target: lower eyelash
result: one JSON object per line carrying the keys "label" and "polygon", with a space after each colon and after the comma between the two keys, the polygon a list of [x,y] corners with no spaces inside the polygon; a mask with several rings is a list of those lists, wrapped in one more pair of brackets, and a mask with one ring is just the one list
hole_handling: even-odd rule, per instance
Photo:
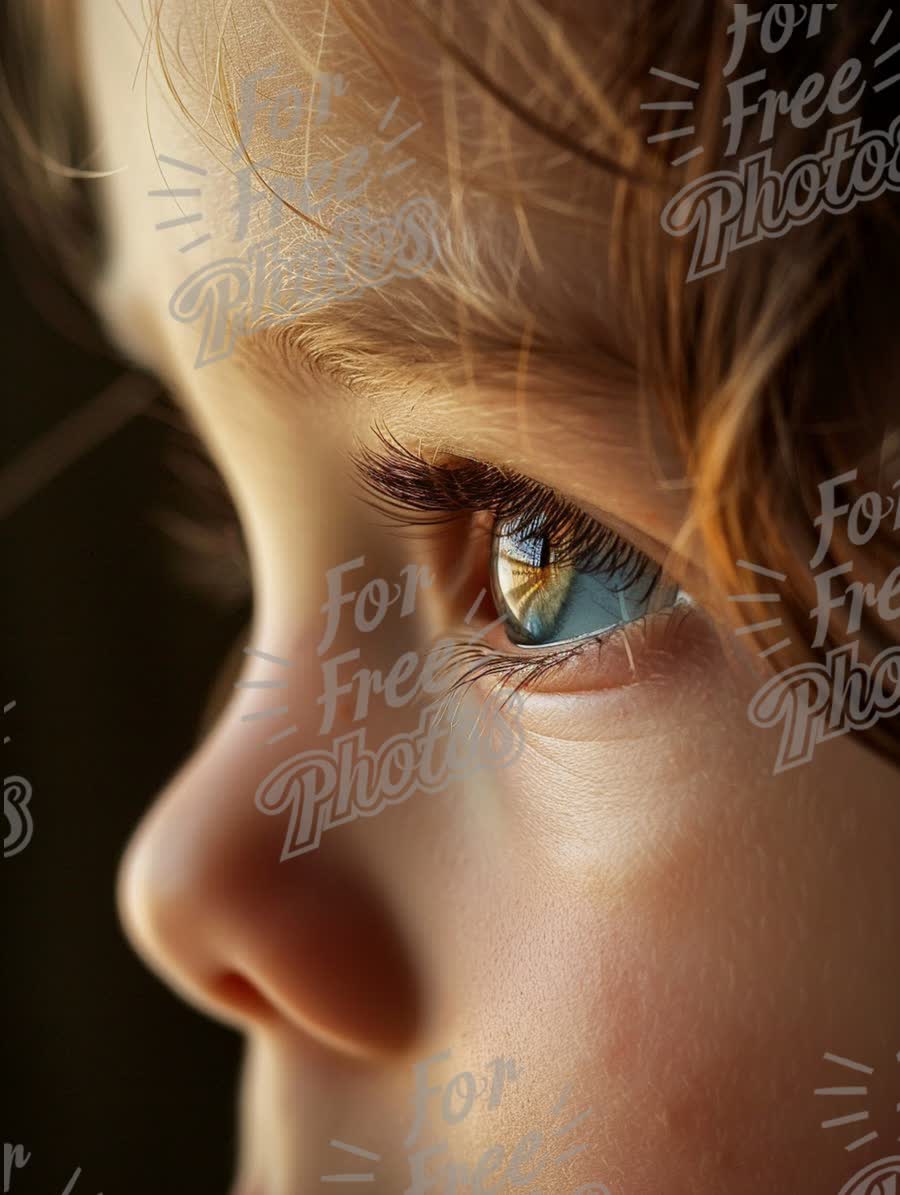
{"label": "lower eyelash", "polygon": [[487,692],[486,699],[491,700],[499,693],[509,689],[509,693],[501,704],[500,709],[522,691],[527,690],[543,677],[552,673],[591,647],[601,649],[604,641],[613,632],[607,631],[597,635],[581,639],[568,648],[549,652],[536,659],[525,659],[496,651],[485,644],[474,641],[472,636],[446,636],[443,641],[451,646],[449,659],[436,674],[453,676],[445,695],[448,702],[455,697],[460,700],[479,682],[490,676],[493,682]]}
{"label": "lower eyelash", "polygon": [[694,610],[695,602],[681,590],[674,605],[572,642],[569,647],[554,650],[539,648],[522,649],[542,653],[537,659],[527,659],[500,652],[463,634],[445,636],[442,641],[451,645],[449,659],[435,674],[453,676],[444,698],[449,702],[455,696],[460,702],[474,685],[490,676],[493,682],[485,695],[485,701],[491,701],[500,693],[510,690],[500,704],[499,710],[521,692],[526,692],[542,679],[592,649],[599,653],[613,637],[620,637],[630,660],[631,654],[630,640],[642,634],[647,635],[652,625],[659,634],[658,648],[663,648],[668,638],[677,634],[679,626]]}

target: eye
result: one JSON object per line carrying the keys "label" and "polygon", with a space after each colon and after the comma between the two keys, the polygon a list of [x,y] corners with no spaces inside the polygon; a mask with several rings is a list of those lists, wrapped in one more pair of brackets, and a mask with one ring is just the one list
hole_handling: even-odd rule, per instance
{"label": "eye", "polygon": [[[401,525],[421,527],[428,532],[429,566],[446,579],[446,591],[463,621],[446,611],[457,632],[441,642],[454,648],[443,661],[453,689],[463,689],[490,677],[498,690],[545,688],[552,677],[564,684],[610,687],[634,677],[638,655],[648,659],[661,647],[669,653],[683,619],[667,617],[677,611],[686,616],[695,604],[653,558],[633,542],[548,487],[521,474],[471,458],[427,460],[386,433],[376,430],[378,450],[363,445],[353,457],[370,505]],[[626,632],[639,628],[645,632],[640,640]],[[482,600],[490,590],[494,611]],[[594,643],[603,651],[587,651]]]}
{"label": "eye", "polygon": [[[576,528],[570,526],[563,539],[550,525],[546,515],[539,515],[524,525],[517,519],[498,520],[493,529],[490,568],[492,594],[498,613],[504,616],[506,635],[512,643],[524,647],[553,646],[591,637],[635,621],[657,610],[675,606],[680,588],[666,579],[658,566],[631,544],[594,522],[580,549]],[[601,533],[602,550],[591,550],[586,541]]]}

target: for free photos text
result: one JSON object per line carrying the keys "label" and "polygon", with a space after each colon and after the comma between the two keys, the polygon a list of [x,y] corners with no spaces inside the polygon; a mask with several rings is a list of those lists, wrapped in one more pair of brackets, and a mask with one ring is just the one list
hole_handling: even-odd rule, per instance
{"label": "for free photos text", "polygon": [[[3,858],[7,859],[16,856],[26,849],[33,837],[34,825],[32,814],[29,807],[33,791],[30,782],[20,775],[5,775],[3,783],[3,814],[8,827],[3,840]],[[3,715],[10,713],[18,704],[14,699],[4,704]],[[4,746],[11,741],[11,735],[3,735]]]}
{"label": "for free photos text", "polygon": [[[3,1180],[2,1191],[5,1195],[12,1190],[14,1171],[24,1169],[31,1159],[31,1152],[26,1150],[22,1144],[3,1143]],[[76,1167],[62,1191],[62,1195],[72,1195],[82,1173],[81,1167]]]}
{"label": "for free photos text", "polygon": [[[456,1127],[468,1117],[476,1099],[484,1094],[484,1088],[478,1089],[474,1076],[469,1071],[458,1074],[445,1085],[430,1084],[429,1068],[450,1058],[451,1051],[447,1050],[414,1065],[415,1081],[413,1125],[404,1143],[407,1152],[412,1181],[402,1195],[488,1195],[501,1189],[530,1187],[548,1168],[556,1166],[587,1149],[587,1144],[568,1145],[557,1140],[554,1145],[538,1128],[525,1132],[514,1145],[508,1158],[504,1146],[498,1142],[484,1150],[473,1167],[443,1158],[449,1148],[448,1139],[413,1150],[425,1123],[428,1109],[436,1098],[440,1098],[441,1118],[445,1124]],[[491,1111],[499,1107],[506,1083],[519,1077],[514,1061],[500,1056],[492,1062],[493,1076],[486,1110]],[[564,1137],[578,1126],[593,1110],[589,1108],[546,1136],[556,1139]],[[593,1182],[579,1186],[573,1195],[611,1195],[603,1184]],[[561,1114],[572,1090],[569,1084],[555,1103],[551,1116]]]}
{"label": "for free photos text", "polygon": [[[445,702],[447,685],[442,675],[452,662],[459,643],[448,638],[431,646],[422,656],[413,650],[403,653],[387,671],[358,667],[344,679],[340,677],[360,662],[362,649],[355,647],[325,658],[321,664],[325,691],[316,700],[323,708],[320,737],[332,732],[341,700],[355,698],[351,724],[366,721],[373,693],[383,697],[388,709],[408,708],[425,696],[437,699],[422,707],[416,728],[385,738],[374,752],[366,747],[366,726],[339,735],[329,747],[305,750],[278,765],[261,783],[254,798],[258,810],[272,816],[291,811],[281,861],[317,849],[323,832],[362,817],[374,817],[389,805],[404,803],[416,790],[435,795],[480,767],[506,767],[518,757],[523,742],[518,720],[521,695],[507,696],[501,716],[492,700],[484,700],[473,726],[447,724]],[[390,608],[400,601],[399,617],[406,618],[414,612],[421,588],[431,586],[434,576],[423,566],[407,565],[402,571],[403,584],[374,577],[358,590],[344,588],[345,577],[365,567],[364,555],[331,568],[326,574],[328,595],[320,611],[326,616],[325,632],[317,648],[320,658],[334,645],[345,608],[352,606],[355,631],[367,636],[382,624]]]}
{"label": "for free photos text", "polygon": [[[404,1142],[410,1174],[410,1185],[395,1195],[485,1195],[507,1189],[530,1187],[544,1172],[589,1148],[584,1142],[573,1146],[561,1140],[584,1121],[593,1109],[589,1108],[544,1135],[540,1130],[526,1131],[508,1154],[503,1144],[493,1144],[483,1151],[473,1167],[445,1157],[449,1149],[449,1139],[417,1148],[426,1125],[431,1128],[430,1114],[439,1108],[441,1124],[454,1130],[468,1121],[476,1103],[486,1097],[486,1112],[493,1113],[500,1107],[509,1084],[518,1082],[521,1073],[514,1059],[499,1056],[488,1065],[488,1074],[477,1077],[470,1071],[461,1071],[446,1082],[432,1082],[436,1069],[452,1057],[449,1049],[413,1064],[414,1090],[410,1098],[413,1109],[413,1123]],[[376,1173],[320,1176],[322,1182],[374,1182]],[[381,1156],[334,1139],[331,1147],[380,1162]],[[571,1195],[610,1195],[608,1188],[599,1182],[581,1184]],[[572,1085],[566,1085],[550,1115],[561,1115],[571,1095]]]}
{"label": "for free photos text", "polygon": [[[749,244],[785,235],[791,228],[808,223],[826,211],[839,215],[890,190],[900,190],[900,121],[894,120],[888,130],[863,130],[860,118],[829,129],[823,150],[798,157],[781,172],[772,168],[772,147],[744,158],[736,170],[709,171],[687,184],[666,204],[661,216],[662,229],[676,237],[695,235],[688,282],[723,269],[731,253]],[[724,157],[733,157],[739,150],[748,117],[761,115],[759,141],[764,146],[773,140],[779,119],[788,119],[795,128],[805,131],[828,114],[841,118],[857,106],[870,84],[862,78],[863,62],[856,56],[841,62],[828,79],[822,72],[812,72],[791,92],[765,87],[766,68],[732,79],[726,84],[730,111],[722,123],[729,131]],[[768,54],[780,53],[805,26],[807,39],[822,35],[823,12],[838,6],[774,4],[763,12],[751,13],[747,4],[734,4],[735,17],[727,32],[734,38],[731,53],[723,73],[726,78],[734,72],[742,59],[752,25],[759,25],[760,46]],[[695,133],[694,125],[652,136],[649,141],[666,141]],[[889,24],[890,10],[870,38],[874,47]],[[900,73],[871,86],[876,93],[900,81]],[[892,59],[896,45],[875,59],[875,68]],[[692,102],[642,105],[650,108],[693,107]],[[699,84],[660,72],[655,73],[696,89]],[[700,147],[674,160],[678,166],[704,150]]]}
{"label": "for free photos text", "polygon": [[[866,728],[900,712],[900,646],[887,647],[868,664],[858,662],[858,642],[852,641],[827,653],[825,663],[805,662],[779,672],[756,692],[747,711],[751,722],[762,729],[782,724],[782,735],[774,770],[776,774],[810,761],[818,743]],[[900,566],[893,569],[880,586],[854,579],[845,585],[841,579],[853,571],[852,560],[815,573],[817,603],[808,616],[816,623],[812,648],[823,647],[834,610],[847,608],[846,635],[859,633],[865,608],[875,609],[880,620],[888,623],[900,618]],[[813,524],[819,528],[819,544],[809,563],[812,570],[820,568],[830,548],[838,518],[846,521],[846,537],[852,546],[863,548],[872,540],[883,522],[893,514],[892,532],[900,531],[900,505],[895,497],[885,498],[873,491],[861,495],[852,504],[837,501],[839,488],[857,480],[858,470],[854,469],[819,484],[821,512]],[[841,588],[834,594],[833,584],[840,579]]]}
{"label": "for free photos text", "polygon": [[[332,115],[332,101],[347,91],[343,76],[318,76],[318,105],[296,86],[284,88],[273,97],[260,94],[259,84],[278,71],[273,65],[245,77],[241,83],[237,121],[242,146],[235,153],[236,219],[233,241],[244,242],[250,230],[252,208],[261,203],[269,205],[268,230],[278,229],[291,209],[307,215],[321,226],[315,233],[293,227],[291,244],[282,247],[279,235],[259,237],[243,253],[208,262],[186,278],[170,298],[169,313],[180,323],[196,325],[200,334],[195,366],[199,368],[229,357],[239,336],[293,321],[332,302],[350,299],[368,288],[383,285],[396,278],[414,278],[432,266],[438,254],[438,211],[428,196],[412,196],[390,215],[376,218],[360,202],[375,177],[368,144],[353,145],[340,162],[317,159],[304,178],[271,172],[268,157],[248,166],[250,142],[265,124],[273,140],[285,141],[298,135],[302,124],[324,124]],[[416,162],[412,157],[388,165],[387,155],[400,148],[421,125],[420,121],[377,147],[385,160],[384,178],[398,174]],[[379,125],[379,132],[387,132],[400,101],[397,96]],[[162,229],[202,219],[199,212],[156,225]],[[200,195],[200,188],[149,192],[154,196]],[[160,161],[204,176],[205,171],[162,155]],[[206,233],[181,248],[185,253],[210,240]],[[319,214],[326,205],[332,205],[333,214],[323,228]],[[260,184],[260,172],[266,171],[265,186]]]}

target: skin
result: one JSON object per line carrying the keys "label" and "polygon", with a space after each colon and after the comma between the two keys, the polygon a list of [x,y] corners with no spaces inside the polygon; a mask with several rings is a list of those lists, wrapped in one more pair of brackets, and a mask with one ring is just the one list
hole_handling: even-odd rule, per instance
{"label": "skin", "polygon": [[[231,252],[220,236],[185,257],[178,250],[196,231],[153,229],[176,209],[147,191],[186,183],[177,170],[160,173],[157,152],[208,168],[203,199],[209,229],[225,227],[232,190],[214,152],[172,100],[151,50],[148,87],[136,86],[144,27],[138,5],[123,5],[129,22],[90,0],[79,13],[85,89],[103,169],[118,171],[98,185],[110,250],[96,305],[125,350],[159,374],[190,413],[233,492],[252,556],[256,607],[248,644],[294,662],[290,672],[247,656],[243,679],[289,679],[276,693],[300,731],[275,748],[244,716],[272,703],[264,690],[240,689],[139,826],[123,863],[119,897],[123,921],[140,955],[179,995],[247,1036],[237,1194],[294,1195],[319,1188],[319,1176],[374,1169],[377,1191],[411,1190],[410,1152],[446,1140],[450,1158],[471,1168],[495,1144],[507,1163],[522,1135],[540,1130],[546,1139],[524,1172],[545,1166],[526,1186],[509,1188],[494,1168],[481,1190],[609,1191],[615,1195],[836,1192],[864,1165],[895,1151],[897,1018],[900,811],[896,774],[848,736],[820,745],[806,766],[773,776],[778,733],[750,725],[746,706],[761,681],[757,663],[719,624],[726,605],[705,577],[700,551],[672,569],[699,602],[669,636],[641,630],[575,662],[525,698],[518,760],[324,833],[318,849],[280,863],[287,817],[264,817],[252,799],[264,777],[289,755],[318,747],[326,570],[364,554],[349,589],[381,576],[392,582],[426,547],[396,534],[360,497],[347,456],[379,416],[424,447],[506,464],[557,489],[661,559],[682,523],[686,498],[676,460],[658,431],[648,445],[628,378],[600,364],[580,391],[538,360],[505,374],[476,345],[468,373],[451,346],[439,376],[451,386],[372,384],[370,394],[350,393],[265,334],[218,364],[196,369],[197,329],[170,318],[168,300],[188,273]],[[432,194],[447,220],[491,220],[490,243],[517,246],[524,276],[531,268],[513,208],[499,201],[480,217],[452,205],[449,155],[440,156],[449,118],[432,83],[440,56],[411,26],[397,25],[406,122],[420,104],[430,126],[418,171],[372,185],[371,206],[388,213],[412,193]],[[602,226],[584,234],[560,221],[536,222],[533,236],[545,269],[533,300],[562,346],[576,307],[597,300],[590,258],[603,250]],[[345,610],[329,655],[360,646],[363,663],[385,669],[466,612],[465,582],[447,580],[438,545],[434,591],[405,619],[394,608],[378,629],[362,636]],[[310,131],[312,161],[366,140],[392,97],[334,18],[322,19],[333,36],[321,66],[345,73],[347,106]],[[493,1109],[484,1095],[457,1126],[443,1120],[438,1096],[428,1097],[423,1128],[408,1147],[417,1080],[439,1088],[462,1070],[489,1077],[493,1058],[514,1058],[517,1074]],[[253,4],[235,18],[245,71],[287,54],[281,35]],[[369,748],[415,726],[419,711],[373,701],[365,729]],[[815,1098],[814,1088],[865,1081],[822,1059],[826,1051],[873,1066],[867,1100]],[[169,4],[164,28],[185,27],[199,46],[204,6]],[[426,279],[386,284],[401,326]],[[252,149],[261,158],[287,152],[259,117]],[[823,1131],[820,1122],[866,1106],[871,1122]],[[525,169],[552,153],[520,135]],[[380,1154],[376,1164],[334,1150],[334,1139]],[[552,1132],[590,1106],[585,1122],[557,1141]],[[186,51],[189,76],[208,65],[208,53]],[[849,1154],[843,1146],[873,1128],[881,1137]],[[577,1140],[589,1148],[557,1166],[551,1160]],[[419,1075],[414,1064],[447,1050],[451,1055]],[[290,215],[284,235],[309,236],[300,218]],[[461,341],[452,302],[446,315],[449,340]],[[576,187],[545,169],[548,191]],[[332,734],[355,728],[346,705]],[[202,120],[203,98],[191,92],[184,102]],[[426,1163],[439,1195],[441,1157]],[[333,311],[339,333],[351,315]],[[501,629],[489,642],[508,652]]]}

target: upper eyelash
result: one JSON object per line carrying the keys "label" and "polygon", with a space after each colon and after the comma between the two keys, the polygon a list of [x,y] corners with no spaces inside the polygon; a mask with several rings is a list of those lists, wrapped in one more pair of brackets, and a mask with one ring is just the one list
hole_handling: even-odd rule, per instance
{"label": "upper eyelash", "polygon": [[[384,513],[408,523],[431,525],[446,523],[462,513],[480,511],[491,512],[497,524],[511,524],[512,530],[520,532],[535,525],[554,542],[554,563],[576,567],[580,572],[620,574],[623,590],[648,573],[651,579],[643,600],[647,600],[662,576],[662,569],[640,549],[539,482],[481,461],[467,460],[458,465],[445,465],[424,460],[380,427],[374,432],[382,448],[377,451],[363,445],[354,455],[354,462],[375,505]],[[410,510],[429,517],[409,518]],[[406,512],[399,516],[397,506]]]}

